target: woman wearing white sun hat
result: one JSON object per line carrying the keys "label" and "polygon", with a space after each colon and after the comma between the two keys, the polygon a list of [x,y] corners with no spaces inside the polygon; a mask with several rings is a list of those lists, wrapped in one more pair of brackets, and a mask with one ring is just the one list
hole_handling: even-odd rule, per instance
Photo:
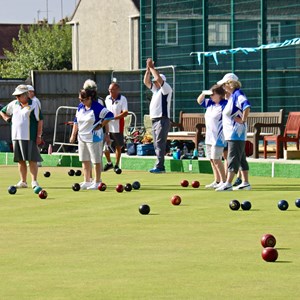
{"label": "woman wearing white sun hat", "polygon": [[[245,148],[245,143],[247,136],[247,126],[246,122],[251,106],[245,95],[241,90],[241,84],[237,76],[233,73],[227,73],[222,80],[218,81],[218,84],[223,86],[227,94],[228,103],[223,111],[223,131],[225,139],[228,144],[228,155],[227,159],[228,165],[228,170],[226,182],[215,190],[218,191],[245,190],[251,190],[251,185],[249,184],[248,175],[249,167],[246,159]],[[242,183],[236,187],[232,188],[232,180],[240,168],[242,175]]]}
{"label": "woman wearing white sun hat", "polygon": [[40,108],[37,102],[29,98],[28,91],[28,87],[25,85],[18,85],[13,94],[17,99],[12,101],[1,110],[0,114],[4,120],[8,122],[11,120],[12,124],[12,137],[14,157],[14,161],[18,163],[19,171],[21,180],[16,185],[17,188],[27,188],[27,168],[26,161],[29,161],[29,167],[32,179],[32,187],[38,186],[37,180],[38,168],[37,163],[42,161],[38,147],[42,140],[43,118]]}

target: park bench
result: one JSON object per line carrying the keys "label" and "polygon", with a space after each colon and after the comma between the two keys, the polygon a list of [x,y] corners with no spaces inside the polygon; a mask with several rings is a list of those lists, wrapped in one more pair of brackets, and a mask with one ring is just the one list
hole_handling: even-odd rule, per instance
{"label": "park bench", "polygon": [[284,113],[282,108],[277,112],[250,112],[247,121],[247,140],[253,143],[253,158],[259,158],[259,141],[263,141],[264,137],[276,135],[282,135],[283,131],[284,123],[283,124],[284,118]]}
{"label": "park bench", "polygon": [[169,132],[167,139],[170,140],[181,140],[185,141],[189,140],[194,142],[196,148],[200,140],[204,140],[205,134],[205,122],[204,113],[186,113],[181,110],[179,117],[179,123],[172,122],[171,124],[173,128],[177,128],[177,131]]}
{"label": "park bench", "polygon": [[[283,132],[283,128],[284,124],[283,122],[284,116],[283,109],[276,112],[250,112],[247,121],[247,140],[253,143],[253,157],[258,159],[259,155],[259,141],[263,141],[265,136],[270,136],[278,134],[281,135]],[[167,139],[170,140],[189,140],[193,141],[197,145],[202,140],[204,140],[205,134],[205,122],[204,113],[185,113],[181,110],[179,117],[179,123],[172,123],[172,127],[176,127],[178,131],[170,132],[169,131]]]}

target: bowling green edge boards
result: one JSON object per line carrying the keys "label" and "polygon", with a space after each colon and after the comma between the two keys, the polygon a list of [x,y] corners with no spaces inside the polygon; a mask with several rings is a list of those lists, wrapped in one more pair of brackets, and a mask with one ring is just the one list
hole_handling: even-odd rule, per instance
{"label": "bowling green edge boards", "polygon": [[[300,161],[295,160],[257,159],[248,158],[249,165],[251,174],[255,174],[257,176],[291,178],[300,178]],[[198,160],[175,160],[169,157],[166,157],[166,172],[176,172],[197,173],[212,174],[212,171],[209,160],[205,158],[201,158]],[[56,166],[80,168],[81,164],[77,154],[69,153],[53,153],[52,155],[42,154],[43,161],[42,164],[44,168],[48,166],[52,167]],[[154,156],[129,156],[126,154],[122,154],[120,167],[124,170],[132,170],[147,171],[152,168],[156,159]],[[17,165],[13,161],[13,153],[0,152],[0,165]],[[114,160],[114,155],[111,156]]]}

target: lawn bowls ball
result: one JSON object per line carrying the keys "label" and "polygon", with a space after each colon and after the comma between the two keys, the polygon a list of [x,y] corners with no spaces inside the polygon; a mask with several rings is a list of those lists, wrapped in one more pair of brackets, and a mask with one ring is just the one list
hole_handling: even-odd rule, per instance
{"label": "lawn bowls ball", "polygon": [[146,204],[142,204],[141,206],[140,204],[139,211],[142,215],[146,215],[150,213],[150,206]]}
{"label": "lawn bowls ball", "polygon": [[122,173],[122,169],[118,168],[115,170],[116,175],[117,174],[121,174]]}
{"label": "lawn bowls ball", "polygon": [[47,172],[44,172],[44,177],[50,177],[51,173],[49,171],[45,171]]}
{"label": "lawn bowls ball", "polygon": [[261,254],[263,259],[267,262],[274,262],[276,261],[278,257],[278,253],[276,249],[271,247],[267,247],[262,250],[262,254]]}
{"label": "lawn bowls ball", "polygon": [[106,184],[102,182],[98,185],[98,190],[101,191],[105,191],[107,188]]}
{"label": "lawn bowls ball", "polygon": [[119,184],[116,186],[116,190],[118,193],[122,193],[124,190],[124,188],[122,184]]}
{"label": "lawn bowls ball", "polygon": [[70,176],[74,176],[75,175],[75,171],[72,169],[71,168],[68,172],[69,177]]}
{"label": "lawn bowls ball", "polygon": [[284,211],[288,209],[289,205],[287,201],[285,200],[280,200],[278,203],[278,207],[279,209]]}
{"label": "lawn bowls ball", "polygon": [[188,180],[182,180],[181,182],[181,186],[184,187],[188,187],[189,185],[189,184]]}
{"label": "lawn bowls ball", "polygon": [[80,189],[81,188],[79,183],[76,183],[72,185],[73,192],[74,191],[79,191]]}
{"label": "lawn bowls ball", "polygon": [[243,201],[241,204],[242,211],[243,210],[250,210],[252,206],[250,201]]}
{"label": "lawn bowls ball", "polygon": [[276,238],[271,234],[264,234],[261,239],[261,244],[264,248],[271,247],[275,247],[276,243]]}
{"label": "lawn bowls ball", "polygon": [[195,188],[199,188],[200,186],[200,182],[198,181],[193,181],[192,183],[192,187]]}
{"label": "lawn bowls ball", "polygon": [[45,190],[41,190],[38,195],[39,195],[39,198],[42,199],[46,199],[48,195],[48,194]]}
{"label": "lawn bowls ball", "polygon": [[76,170],[75,175],[76,176],[81,176],[82,173],[81,170]]}
{"label": "lawn bowls ball", "polygon": [[237,200],[232,200],[231,202],[230,200],[229,206],[231,210],[239,210],[240,206],[240,202]]}
{"label": "lawn bowls ball", "polygon": [[296,207],[300,208],[300,199],[296,199],[295,203]]}
{"label": "lawn bowls ball", "polygon": [[34,192],[35,194],[39,194],[39,193],[42,189],[43,188],[39,186],[35,186],[37,187],[34,187]]}
{"label": "lawn bowls ball", "polygon": [[133,189],[137,190],[140,189],[141,186],[139,182],[137,181],[135,181],[135,183],[134,181],[132,185]]}
{"label": "lawn bowls ball", "polygon": [[129,183],[127,183],[127,185],[126,183],[124,187],[125,191],[130,192],[132,189],[132,185]]}
{"label": "lawn bowls ball", "polygon": [[14,186],[9,186],[8,189],[8,193],[14,195],[12,194],[16,194],[17,190],[18,189]]}
{"label": "lawn bowls ball", "polygon": [[177,195],[173,195],[175,196],[172,196],[171,201],[172,204],[176,206],[179,205],[180,205],[181,201],[181,197]]}

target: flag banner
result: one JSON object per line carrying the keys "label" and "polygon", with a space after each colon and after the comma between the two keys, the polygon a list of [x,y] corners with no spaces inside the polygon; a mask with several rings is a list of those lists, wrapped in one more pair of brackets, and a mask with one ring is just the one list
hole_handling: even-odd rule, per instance
{"label": "flag banner", "polygon": [[252,47],[245,47],[247,48],[240,47],[231,49],[227,49],[215,51],[201,52],[191,52],[190,55],[197,55],[199,65],[201,65],[202,57],[207,57],[211,56],[215,59],[214,60],[217,65],[219,64],[218,59],[218,55],[222,55],[235,54],[239,52],[241,52],[247,55],[250,53],[257,52],[261,50],[268,49],[280,48],[290,46],[299,45],[300,43],[300,38],[296,38],[289,40],[285,40],[284,42],[280,43],[272,43],[251,48]]}

